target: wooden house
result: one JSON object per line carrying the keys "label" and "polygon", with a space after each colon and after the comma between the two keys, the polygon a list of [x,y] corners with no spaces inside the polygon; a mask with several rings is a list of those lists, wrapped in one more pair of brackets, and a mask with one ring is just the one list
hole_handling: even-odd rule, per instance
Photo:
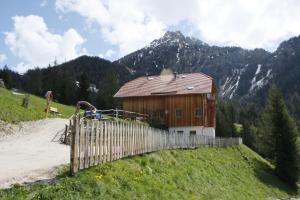
{"label": "wooden house", "polygon": [[190,73],[188,74],[178,74],[154,76],[147,76],[141,77],[126,83],[120,89],[113,97],[123,98],[123,109],[140,113],[148,114],[151,122],[164,127],[168,128],[170,132],[184,133],[187,134],[195,134],[215,137],[216,113],[216,107],[215,103],[217,90],[214,82],[212,78],[202,73]]}

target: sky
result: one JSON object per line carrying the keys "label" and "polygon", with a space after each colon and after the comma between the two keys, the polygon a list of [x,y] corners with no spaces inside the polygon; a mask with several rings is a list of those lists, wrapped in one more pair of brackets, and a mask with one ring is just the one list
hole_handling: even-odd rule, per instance
{"label": "sky", "polygon": [[228,46],[238,46],[249,49],[258,48],[263,48],[271,52],[275,50],[282,41],[300,34],[300,0],[188,0],[25,0],[1,0],[0,13],[0,67],[6,65],[10,68],[21,73],[29,69],[38,67],[42,68],[51,65],[55,62],[62,63],[82,55],[98,56],[112,61],[147,45],[152,41],[163,36],[166,31],[181,31],[184,35],[195,37],[211,45]]}

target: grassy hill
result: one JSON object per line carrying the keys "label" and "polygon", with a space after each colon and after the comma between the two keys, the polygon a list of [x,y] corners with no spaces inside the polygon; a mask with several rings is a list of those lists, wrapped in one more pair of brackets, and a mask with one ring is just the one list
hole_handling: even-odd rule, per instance
{"label": "grassy hill", "polygon": [[[7,122],[16,123],[22,121],[26,121],[40,119],[45,118],[45,113],[44,111],[46,103],[45,99],[32,95],[30,95],[29,100],[29,104],[28,108],[21,107],[22,103],[23,95],[15,95],[10,91],[0,87],[0,120],[7,121]],[[67,117],[74,113],[75,108],[74,107],[52,102],[51,105],[52,107],[56,107],[61,114],[62,117]],[[58,117],[55,115],[49,114],[48,118],[49,117]]]}
{"label": "grassy hill", "polygon": [[30,186],[15,186],[14,188],[0,191],[0,199],[265,199],[268,197],[286,197],[297,196],[296,191],[294,191],[272,174],[274,173],[271,165],[258,155],[243,145],[238,147],[224,148],[200,148],[192,150],[166,150],[116,161],[81,171],[73,177],[68,175],[67,169],[53,183],[35,183]]}

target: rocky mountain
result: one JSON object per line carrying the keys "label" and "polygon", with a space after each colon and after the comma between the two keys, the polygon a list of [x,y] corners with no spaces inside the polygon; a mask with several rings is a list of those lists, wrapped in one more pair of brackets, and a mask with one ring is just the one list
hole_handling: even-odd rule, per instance
{"label": "rocky mountain", "polygon": [[236,100],[240,102],[254,102],[258,105],[264,104],[268,89],[271,83],[275,83],[281,90],[291,111],[300,118],[300,100],[300,37],[295,37],[281,43],[276,51],[272,53],[262,49],[249,50],[238,47],[221,47],[209,45],[197,39],[185,36],[179,32],[166,32],[162,38],[155,40],[148,46],[123,57],[115,62],[122,64],[127,68],[136,76],[147,74],[159,74],[163,68],[171,68],[172,70],[180,73],[185,72],[203,72],[213,77],[217,83],[219,96],[224,99]]}
{"label": "rocky mountain", "polygon": [[225,47],[211,46],[197,39],[189,37],[185,37],[181,32],[166,32],[162,38],[155,40],[148,46],[130,54],[115,62],[123,64],[136,76],[148,74],[159,74],[163,68],[170,68],[174,71],[179,72],[203,72],[213,77],[217,83],[219,90],[219,95],[224,98],[228,99],[239,98],[254,95],[259,90],[269,83],[272,79],[273,73],[273,66],[268,62],[272,59],[273,54],[261,49],[248,50],[237,47]]}
{"label": "rocky mountain", "polygon": [[[39,69],[31,70],[19,77],[12,73],[10,77],[16,77],[12,83],[22,85],[22,89],[24,89],[35,94],[42,95],[45,90],[52,90],[57,91],[58,96],[62,99],[74,99],[71,101],[62,101],[66,103],[73,103],[76,97],[64,97],[64,91],[68,91],[74,87],[74,82],[78,81],[82,74],[87,74],[90,84],[94,84],[100,91],[106,92],[110,82],[115,83],[114,89],[109,92],[112,93],[123,83],[136,77],[148,74],[158,74],[165,68],[170,68],[178,73],[187,72],[203,72],[213,77],[218,85],[218,93],[220,97],[226,100],[232,100],[240,102],[256,102],[258,106],[264,104],[268,89],[271,83],[276,83],[281,90],[291,111],[300,119],[300,85],[300,37],[295,37],[281,43],[276,51],[271,53],[262,49],[249,50],[238,47],[224,47],[212,46],[195,38],[187,37],[179,32],[166,32],[163,37],[153,41],[149,45],[126,56],[116,61],[112,62],[95,57],[83,56],[76,59],[57,66],[44,69]],[[3,70],[0,70],[0,78],[6,76]]]}

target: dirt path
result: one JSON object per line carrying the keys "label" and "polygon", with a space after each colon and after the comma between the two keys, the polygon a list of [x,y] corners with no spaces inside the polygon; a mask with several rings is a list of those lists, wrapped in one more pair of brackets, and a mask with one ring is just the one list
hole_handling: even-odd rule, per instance
{"label": "dirt path", "polygon": [[0,188],[5,188],[10,186],[11,184],[29,182],[39,180],[52,178],[54,176],[53,168],[60,165],[69,163],[70,147],[62,144],[58,141],[61,134],[67,121],[66,119],[45,119],[31,122],[25,122],[11,129],[11,130],[15,131],[4,137],[0,137]]}

